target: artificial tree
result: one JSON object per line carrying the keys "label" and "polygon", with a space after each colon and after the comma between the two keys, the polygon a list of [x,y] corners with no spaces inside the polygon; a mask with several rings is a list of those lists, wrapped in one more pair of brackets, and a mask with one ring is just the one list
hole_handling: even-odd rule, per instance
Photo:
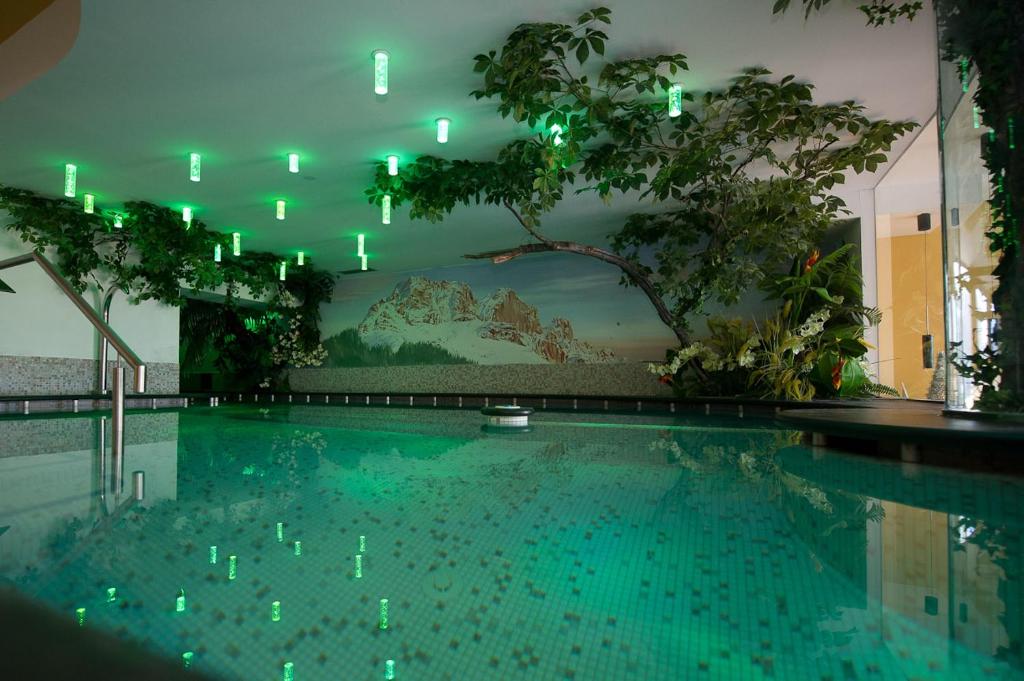
{"label": "artificial tree", "polygon": [[[1024,411],[1024,256],[1020,253],[1024,231],[1019,214],[1024,203],[1024,163],[1019,130],[1024,113],[1024,3],[1018,0],[933,0],[943,59],[958,64],[964,79],[976,66],[978,86],[973,99],[981,120],[991,130],[981,156],[990,176],[992,225],[987,234],[992,252],[998,253],[999,261],[994,271],[999,283],[992,299],[1000,321],[989,348],[954,361],[958,369],[983,387],[980,407]],[[923,7],[923,0],[904,1],[872,0],[860,6],[870,25],[877,26],[903,19],[912,20]],[[806,17],[832,0],[802,0]],[[774,12],[783,12],[791,5],[792,0],[775,0]]]}
{"label": "artificial tree", "polygon": [[[366,195],[378,205],[389,195],[394,208],[408,202],[410,218],[440,221],[457,206],[479,201],[504,207],[531,239],[525,244],[464,257],[501,263],[536,252],[568,252],[595,258],[620,268],[624,285],[639,287],[682,345],[689,342],[688,317],[714,298],[729,305],[767,273],[786,266],[793,258],[810,250],[830,223],[846,210],[843,201],[831,192],[847,172],[874,171],[884,160],[892,142],[917,125],[913,123],[870,119],[857,103],[815,104],[812,86],[789,76],[774,80],[766,69],[748,68],[721,90],[681,96],[688,103],[670,114],[665,94],[688,66],[683,53],[613,60],[604,58],[607,37],[602,25],[611,23],[611,11],[601,7],[582,13],[574,24],[528,23],[516,27],[500,50],[475,56],[475,71],[482,74],[483,86],[471,95],[496,100],[498,113],[541,132],[506,144],[492,161],[452,160],[423,155],[392,177],[382,162]],[[569,193],[593,192],[608,203],[616,193],[655,203],[651,210],[632,214],[610,239],[610,247],[553,239],[541,230],[542,217]],[[590,63],[592,57],[605,59],[599,70]]]}
{"label": "artificial tree", "polygon": [[[66,199],[43,196],[29,190],[0,186],[0,210],[5,210],[11,219],[3,226],[37,250],[53,249],[62,275],[81,293],[91,281],[99,287],[110,286],[122,290],[132,304],[152,300],[179,307],[187,301],[182,290],[209,291],[224,287],[226,310],[182,324],[186,345],[196,351],[213,337],[221,368],[249,374],[261,370],[256,379],[262,379],[275,370],[271,352],[283,333],[297,331],[299,348],[312,352],[319,347],[320,304],[330,301],[335,277],[309,263],[289,269],[285,282],[280,280],[279,267],[284,257],[272,253],[247,250],[233,256],[231,235],[209,230],[198,218],[185,225],[179,212],[147,202],[129,201],[121,209],[85,213],[80,205]],[[284,322],[245,327],[246,314],[236,310],[237,294],[243,286],[254,296],[269,298],[272,321],[288,315]],[[223,255],[219,263],[213,259],[216,246]],[[116,228],[114,216],[121,218]]]}

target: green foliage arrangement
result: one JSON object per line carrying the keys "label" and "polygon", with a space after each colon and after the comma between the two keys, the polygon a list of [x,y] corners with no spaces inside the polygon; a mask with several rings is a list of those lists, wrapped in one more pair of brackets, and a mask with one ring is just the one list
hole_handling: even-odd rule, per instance
{"label": "green foliage arrangement", "polygon": [[[983,409],[1024,411],[1024,255],[1021,250],[1024,228],[1019,216],[1024,202],[1024,152],[1021,129],[1024,118],[1024,4],[1018,0],[932,0],[937,17],[943,59],[959,65],[961,76],[965,80],[976,67],[979,83],[973,99],[981,121],[992,130],[983,149],[983,161],[989,173],[992,226],[987,234],[992,252],[1000,256],[994,273],[999,282],[992,301],[1000,319],[990,349],[951,359],[961,374],[971,378],[975,375],[983,376],[994,367],[998,368],[997,380],[981,381],[982,393],[978,406]],[[912,18],[923,8],[923,0],[909,1],[872,0],[859,7],[872,27]],[[807,16],[832,0],[801,0]],[[774,12],[783,12],[792,4],[792,0],[775,0]]]}
{"label": "green foliage arrangement", "polygon": [[[410,217],[438,222],[460,205],[483,202],[504,207],[530,238],[528,243],[501,250],[464,256],[500,263],[528,254],[553,251],[587,255],[620,268],[624,285],[639,287],[682,344],[689,343],[688,316],[699,312],[709,300],[733,303],[744,290],[813,246],[829,223],[846,210],[842,201],[830,192],[850,172],[872,171],[883,162],[892,142],[916,126],[912,123],[871,120],[857,103],[815,104],[812,86],[788,76],[775,80],[765,68],[747,69],[722,90],[683,96],[687,104],[679,117],[670,117],[665,99],[673,78],[688,67],[681,53],[609,61],[604,56],[611,11],[601,6],[581,14],[574,24],[529,23],[518,26],[499,49],[475,56],[475,68],[484,82],[472,96],[496,100],[498,113],[541,132],[507,143],[492,161],[452,160],[423,155],[392,178],[381,163],[367,195],[372,204],[390,195],[394,208],[408,203]],[[611,248],[554,239],[541,231],[542,217],[572,192],[592,192],[607,202],[616,194],[654,201],[658,210],[633,214],[611,238]],[[592,66],[592,58],[605,60],[599,67]]]}
{"label": "green foliage arrangement", "polygon": [[690,344],[671,354],[666,364],[653,365],[649,368],[682,395],[747,395],[771,399],[808,400],[815,397],[862,397],[884,394],[896,395],[895,390],[871,382],[864,357],[869,347],[864,338],[864,326],[879,324],[880,312],[861,303],[863,284],[855,245],[846,245],[823,257],[815,250],[805,261],[796,261],[788,274],[778,275],[765,281],[761,287],[782,304],[779,310],[760,325],[735,319],[711,318],[708,323],[710,334],[708,339]]}
{"label": "green foliage arrangement", "polygon": [[336,367],[370,367],[393,366],[459,364],[471,364],[471,361],[430,343],[403,343],[396,351],[387,346],[369,346],[361,338],[357,329],[351,327],[323,340],[328,365]]}
{"label": "green foliage arrangement", "polygon": [[[186,315],[181,324],[193,359],[200,358],[210,346],[196,340],[207,337],[219,352],[219,367],[264,378],[284,365],[315,352],[319,345],[320,305],[332,299],[334,276],[309,264],[290,268],[285,283],[278,280],[278,267],[284,258],[274,253],[246,251],[236,257],[231,255],[231,235],[209,231],[201,220],[194,219],[187,228],[176,211],[142,201],[127,202],[121,212],[122,228],[114,228],[114,212],[98,210],[87,215],[76,202],[47,197],[25,190],[0,185],[0,206],[11,218],[6,227],[38,251],[53,249],[61,273],[80,293],[90,284],[117,287],[135,304],[149,299],[180,307],[187,301],[182,290],[211,291],[225,287],[225,304],[193,318]],[[244,287],[255,296],[268,298],[271,307],[262,315],[276,322],[246,331],[243,320],[247,316],[236,312],[237,294]],[[296,333],[288,348],[273,350],[292,332]],[[222,262],[214,262],[213,254],[216,245],[222,247]]]}

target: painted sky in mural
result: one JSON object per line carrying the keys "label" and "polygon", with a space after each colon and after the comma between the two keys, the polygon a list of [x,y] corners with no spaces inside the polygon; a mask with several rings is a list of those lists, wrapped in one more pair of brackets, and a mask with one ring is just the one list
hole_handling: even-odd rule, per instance
{"label": "painted sky in mural", "polygon": [[[484,364],[661,360],[675,338],[661,323],[643,293],[619,285],[619,270],[590,259],[564,254],[549,254],[516,260],[500,265],[478,262],[406,272],[374,272],[340,277],[332,303],[323,307],[321,329],[335,365],[357,365],[473,362]],[[404,359],[396,360],[396,353],[405,353]]]}

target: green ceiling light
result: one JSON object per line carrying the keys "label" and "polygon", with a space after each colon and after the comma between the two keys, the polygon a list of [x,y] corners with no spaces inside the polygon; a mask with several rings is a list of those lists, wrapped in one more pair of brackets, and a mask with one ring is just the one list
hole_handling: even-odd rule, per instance
{"label": "green ceiling light", "polygon": [[[221,250],[222,248],[220,244],[215,244],[214,253],[214,262],[219,263],[222,259],[222,254]],[[211,554],[213,558],[215,558],[216,552],[216,547],[211,547]]]}
{"label": "green ceiling light", "polygon": [[669,87],[668,97],[669,116],[673,118],[678,117],[682,114],[682,97],[683,89],[681,84],[677,83]]}
{"label": "green ceiling light", "polygon": [[288,153],[288,169],[290,173],[299,173],[299,155],[296,153]]}
{"label": "green ceiling light", "polygon": [[558,146],[562,145],[564,141],[562,137],[563,129],[559,124],[553,124],[550,128],[551,135],[554,145]]}
{"label": "green ceiling light", "polygon": [[234,256],[236,257],[240,256],[241,250],[241,236],[239,232],[232,232],[232,251]]}
{"label": "green ceiling light", "polygon": [[364,256],[365,252],[364,248],[365,244],[365,235],[361,233],[357,235],[357,255],[361,257]]}
{"label": "green ceiling light", "polygon": [[276,218],[279,220],[285,220],[285,206],[286,202],[283,200],[276,200]]}
{"label": "green ceiling light", "polygon": [[374,66],[374,92],[378,95],[387,95],[388,89],[389,53],[381,48],[373,52]]}
{"label": "green ceiling light", "polygon": [[190,224],[192,220],[193,214],[192,208],[188,206],[182,207],[182,220],[186,223]]}
{"label": "green ceiling light", "polygon": [[360,257],[361,261],[361,265],[360,267],[361,271],[368,271],[368,258],[366,254],[362,254]]}
{"label": "green ceiling light", "polygon": [[194,153],[190,153],[189,178],[191,182],[200,182],[201,172],[201,157],[199,153],[192,152]]}
{"label": "green ceiling light", "polygon": [[297,265],[300,266],[304,266],[304,252],[302,251],[298,251],[297,256]]}
{"label": "green ceiling light", "polygon": [[279,268],[279,281],[286,281],[287,261],[281,261]]}
{"label": "green ceiling light", "polygon": [[437,134],[436,138],[438,143],[444,144],[448,142],[449,133],[450,119],[443,117],[436,119],[437,130]]}
{"label": "green ceiling light", "polygon": [[93,194],[86,193],[84,196],[84,212],[87,214],[93,214],[95,206],[95,198]]}
{"label": "green ceiling light", "polygon": [[76,165],[69,163],[65,165],[64,194],[67,197],[72,198],[76,196],[77,169]]}
{"label": "green ceiling light", "polygon": [[113,217],[113,227],[117,229],[123,229],[123,218],[121,214],[115,213]]}
{"label": "green ceiling light", "polygon": [[393,176],[398,176],[398,163],[399,159],[397,155],[387,155],[387,163],[388,175]]}
{"label": "green ceiling light", "polygon": [[382,199],[382,224],[387,225],[391,224],[391,195],[385,194]]}

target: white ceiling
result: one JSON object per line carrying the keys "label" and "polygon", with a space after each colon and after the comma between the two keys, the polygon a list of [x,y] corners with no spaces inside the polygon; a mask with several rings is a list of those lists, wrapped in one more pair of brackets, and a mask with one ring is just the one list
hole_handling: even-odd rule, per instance
{"label": "white ceiling", "polygon": [[[389,227],[380,225],[379,211],[362,198],[376,160],[391,152],[408,159],[424,153],[485,160],[510,139],[530,131],[498,117],[492,103],[467,96],[478,84],[471,57],[498,45],[520,21],[567,21],[598,2],[473,2],[469,0],[395,0],[387,2],[244,0],[84,0],[78,41],[55,68],[0,103],[0,183],[60,195],[65,162],[77,163],[79,195],[91,191],[104,208],[137,198],[178,208],[188,203],[211,228],[244,233],[243,248],[308,253],[322,266],[341,270],[356,266],[354,234],[364,231],[373,268],[392,272],[457,262],[462,254],[520,243],[523,237],[506,213],[492,207],[461,208],[443,225],[409,221],[399,209]],[[816,84],[819,101],[854,99],[867,105],[871,115],[927,121],[935,109],[935,27],[930,12],[910,24],[867,29],[854,1],[841,0],[806,23],[800,10],[773,18],[770,0],[608,0],[613,16],[607,55],[612,58],[678,50],[689,56],[690,72],[683,77],[689,90],[718,86],[744,66],[765,65],[779,75],[793,73]],[[632,199],[619,199],[608,209],[592,196],[567,199],[545,222],[552,234],[600,241],[640,206]],[[391,51],[391,93],[384,98],[373,95],[371,50],[380,47]],[[443,147],[434,141],[433,119],[442,115],[452,118],[451,142]],[[188,182],[188,152],[203,153],[202,183]],[[284,155],[293,150],[302,154],[301,174],[288,174]],[[288,200],[287,220],[274,219],[274,199]],[[850,178],[853,188],[872,185],[877,177]]]}

